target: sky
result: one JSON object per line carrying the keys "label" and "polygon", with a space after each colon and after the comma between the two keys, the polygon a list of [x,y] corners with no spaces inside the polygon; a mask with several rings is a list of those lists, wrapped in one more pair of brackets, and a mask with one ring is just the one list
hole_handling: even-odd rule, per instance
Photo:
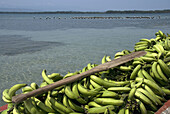
{"label": "sky", "polygon": [[170,0],[0,0],[0,9],[6,8],[17,9],[39,10],[42,11],[98,11],[117,10],[155,10],[170,9]]}

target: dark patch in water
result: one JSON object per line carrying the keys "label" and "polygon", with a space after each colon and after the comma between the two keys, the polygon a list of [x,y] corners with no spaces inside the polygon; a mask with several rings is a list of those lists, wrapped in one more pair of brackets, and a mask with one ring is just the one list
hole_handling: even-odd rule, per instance
{"label": "dark patch in water", "polygon": [[6,55],[11,56],[19,54],[28,53],[33,53],[37,51],[41,51],[42,50],[51,48],[55,46],[60,46],[65,45],[65,44],[61,42],[57,42],[43,41],[34,41],[32,40],[28,37],[24,37],[21,35],[0,35],[0,55]]}

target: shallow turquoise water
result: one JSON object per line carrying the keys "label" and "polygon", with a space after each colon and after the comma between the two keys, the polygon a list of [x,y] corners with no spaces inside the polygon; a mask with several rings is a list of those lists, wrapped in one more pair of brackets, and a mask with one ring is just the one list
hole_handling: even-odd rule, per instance
{"label": "shallow turquoise water", "polygon": [[[89,63],[95,63],[100,64],[101,60],[104,55],[110,55],[112,58],[115,53],[124,49],[133,50],[133,45],[137,42],[142,38],[153,38],[155,37],[154,33],[161,29],[165,33],[170,33],[170,14],[145,14],[147,16],[157,16],[161,15],[161,19],[155,19],[151,20],[145,19],[128,19],[118,20],[114,19],[110,20],[101,19],[95,20],[73,20],[69,17],[77,16],[109,16],[96,14],[92,15],[88,14],[84,15],[79,14],[75,15],[67,14],[49,15],[33,15],[35,14],[29,15],[24,14],[20,15],[7,15],[0,15],[0,72],[0,90],[1,94],[4,89],[9,88],[13,85],[17,83],[25,83],[29,84],[34,81],[39,85],[42,81],[41,73],[43,69],[46,69],[48,74],[55,72],[62,73],[60,74],[64,75],[68,72],[73,72],[81,69]],[[108,15],[110,16],[120,16],[124,17],[129,16],[143,16],[144,14],[125,14],[116,14],[114,15]],[[61,17],[61,19],[53,19],[45,20],[44,18],[48,16],[53,17]],[[0,106],[6,103],[0,101]],[[43,19],[38,19],[41,17]],[[35,16],[35,20],[33,17]]]}

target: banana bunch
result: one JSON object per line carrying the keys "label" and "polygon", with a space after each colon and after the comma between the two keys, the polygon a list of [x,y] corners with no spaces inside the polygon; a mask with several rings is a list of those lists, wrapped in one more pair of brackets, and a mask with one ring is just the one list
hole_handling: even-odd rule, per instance
{"label": "banana bunch", "polygon": [[2,99],[7,103],[12,103],[12,96],[15,96],[17,91],[22,88],[26,86],[28,84],[17,84],[13,86],[9,89],[5,89],[2,93]]}
{"label": "banana bunch", "polygon": [[[114,55],[114,60],[120,57],[131,53],[135,51],[139,51],[143,50],[147,52],[147,54],[141,57],[135,59],[131,61],[110,69],[106,71],[99,72],[75,82],[65,85],[56,88],[41,95],[36,96],[32,97],[21,103],[16,105],[11,102],[12,96],[16,95],[18,90],[21,89],[22,93],[26,93],[34,90],[48,85],[68,77],[73,76],[77,74],[82,73],[95,67],[97,64],[90,63],[82,69],[78,71],[71,73],[69,72],[64,76],[58,73],[47,74],[45,68],[42,73],[43,82],[39,85],[34,82],[29,85],[25,84],[17,84],[9,89],[5,89],[2,94],[2,98],[4,102],[8,103],[8,109],[1,113],[6,114],[9,109],[13,106],[11,114],[26,114],[24,113],[33,114],[71,114],[130,114],[134,113],[143,114],[154,114],[170,97],[170,35],[166,36],[162,31],[155,32],[156,38],[148,39],[144,38],[135,44],[133,51],[125,50],[118,52]],[[111,56],[104,56],[101,61],[102,64],[111,61]]]}

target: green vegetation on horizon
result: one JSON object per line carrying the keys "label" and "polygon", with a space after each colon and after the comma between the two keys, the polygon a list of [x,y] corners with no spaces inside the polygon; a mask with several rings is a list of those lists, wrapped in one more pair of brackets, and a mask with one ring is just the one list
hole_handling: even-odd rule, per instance
{"label": "green vegetation on horizon", "polygon": [[12,14],[10,13],[15,14],[104,14],[119,13],[170,13],[170,9],[165,9],[167,10],[145,10],[147,11],[143,10],[126,10],[122,11],[118,10],[109,10],[104,12],[86,11],[46,11],[32,12],[33,11],[29,12],[22,12],[16,11],[18,12],[12,11],[0,11],[0,14]]}

